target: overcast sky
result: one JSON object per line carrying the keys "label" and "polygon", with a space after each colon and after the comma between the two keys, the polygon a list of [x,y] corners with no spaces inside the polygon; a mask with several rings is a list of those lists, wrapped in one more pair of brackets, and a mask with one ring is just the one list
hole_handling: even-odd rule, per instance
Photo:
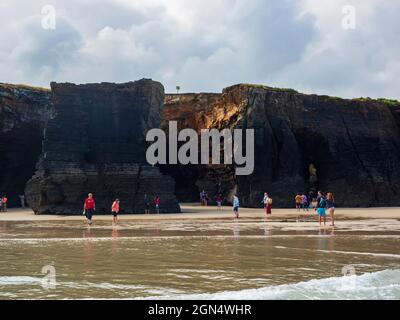
{"label": "overcast sky", "polygon": [[[144,78],[152,78],[163,83],[167,92],[174,92],[176,84],[181,86],[181,92],[220,92],[224,87],[238,83],[252,83],[294,88],[300,91],[346,97],[357,97],[362,96],[400,98],[400,0],[220,0],[44,0],[0,0],[0,82],[21,83],[44,86],[48,86],[50,81],[83,83],[90,82],[124,82]],[[45,5],[52,5],[56,11],[55,29],[49,28],[49,16],[41,12]],[[343,28],[343,22],[352,27],[351,12],[342,10],[348,4],[355,9],[355,28]]]}

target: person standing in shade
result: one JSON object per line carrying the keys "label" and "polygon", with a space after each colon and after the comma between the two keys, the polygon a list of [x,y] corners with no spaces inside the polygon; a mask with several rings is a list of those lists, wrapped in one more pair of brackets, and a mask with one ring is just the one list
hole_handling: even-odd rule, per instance
{"label": "person standing in shade", "polygon": [[301,197],[300,193],[297,193],[295,197],[295,205],[298,212],[300,212],[301,204]]}
{"label": "person standing in shade", "polygon": [[3,212],[7,212],[7,207],[8,197],[7,199],[6,195],[4,195],[1,200],[2,204],[2,208]]}
{"label": "person standing in shade", "polygon": [[326,225],[326,209],[327,203],[326,199],[321,191],[318,191],[317,204],[315,210],[318,216],[318,220],[320,227],[323,219],[324,225]]}
{"label": "person standing in shade", "polygon": [[331,226],[334,226],[335,224],[334,214],[335,212],[335,203],[333,193],[329,192],[327,195],[327,200],[326,198],[328,214],[330,215],[331,219]]}
{"label": "person standing in shade", "polygon": [[200,193],[200,201],[202,206],[206,205],[205,204],[205,192],[203,189]]}
{"label": "person standing in shade", "polygon": [[237,193],[235,193],[233,197],[233,210],[236,218],[239,219],[239,208],[240,204],[239,199]]}
{"label": "person standing in shade", "polygon": [[118,221],[118,214],[120,210],[120,202],[118,198],[113,202],[111,209],[113,216],[113,225],[116,225]]}
{"label": "person standing in shade", "polygon": [[92,217],[94,213],[95,209],[95,201],[92,193],[89,193],[87,198],[85,199],[84,206],[84,213],[86,217],[88,226],[92,225]]}
{"label": "person standing in shade", "polygon": [[150,212],[150,201],[148,197],[147,198],[147,194],[144,195],[144,200],[145,214],[149,214]]}
{"label": "person standing in shade", "polygon": [[22,193],[22,195],[19,195],[20,203],[22,208],[25,208],[25,197]]}
{"label": "person standing in shade", "polygon": [[222,200],[223,202],[222,195],[220,194],[218,194],[216,198],[216,201],[218,210],[222,210]]}
{"label": "person standing in shade", "polygon": [[301,207],[303,210],[303,212],[308,211],[309,211],[309,207],[308,200],[307,196],[303,193],[301,196]]}
{"label": "person standing in shade", "polygon": [[154,203],[156,210],[157,214],[161,213],[160,212],[160,201],[161,201],[159,196],[156,196],[155,200],[154,198]]}

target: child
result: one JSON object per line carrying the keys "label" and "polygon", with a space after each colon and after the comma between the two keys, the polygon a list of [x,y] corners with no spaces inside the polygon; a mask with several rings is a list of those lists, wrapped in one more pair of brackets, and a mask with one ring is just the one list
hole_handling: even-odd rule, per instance
{"label": "child", "polygon": [[297,195],[295,197],[295,205],[298,212],[300,212],[301,202],[301,196],[298,192]]}
{"label": "child", "polygon": [[221,194],[220,194],[216,197],[216,201],[218,209],[218,210],[222,210],[222,207],[221,207],[223,199],[222,198]]}
{"label": "child", "polygon": [[235,192],[235,194],[233,198],[233,210],[235,215],[238,220],[239,218],[239,205],[240,205],[238,196]]}
{"label": "child", "polygon": [[113,202],[111,209],[113,216],[113,225],[116,225],[117,223],[118,218],[117,218],[120,208],[120,202],[118,198]]}

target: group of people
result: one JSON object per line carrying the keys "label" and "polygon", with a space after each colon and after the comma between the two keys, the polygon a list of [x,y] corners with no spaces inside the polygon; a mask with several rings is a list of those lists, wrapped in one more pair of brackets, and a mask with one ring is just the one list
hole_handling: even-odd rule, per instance
{"label": "group of people", "polygon": [[307,197],[305,194],[297,193],[295,197],[295,206],[298,211],[303,210],[304,212],[314,208],[315,211],[318,216],[318,221],[321,226],[323,221],[326,226],[326,213],[327,211],[331,219],[331,226],[334,226],[335,222],[334,216],[335,210],[335,203],[333,193],[330,192],[325,195],[322,191],[318,191],[316,199],[311,191]]}
{"label": "group of people", "polygon": [[[308,212],[313,207],[318,217],[319,226],[323,222],[326,226],[326,216],[328,212],[331,220],[331,226],[335,226],[335,202],[334,197],[332,192],[330,192],[325,195],[322,191],[318,191],[317,197],[315,199],[313,192],[309,192],[309,196],[300,193],[296,194],[295,199],[296,208],[299,212],[301,209]],[[266,191],[263,198],[261,202],[263,204],[266,215],[272,215],[272,199]],[[235,193],[232,200],[234,214],[237,219],[239,218],[239,204],[240,206],[239,198],[237,193]]]}
{"label": "group of people", "polygon": [[[200,193],[200,202],[202,206],[207,206],[210,199],[206,191],[204,190],[203,189]],[[223,198],[222,193],[218,192],[218,193],[215,197],[215,202],[217,205],[218,210],[222,210],[222,206]]]}
{"label": "group of people", "polygon": [[[85,199],[83,207],[83,215],[85,215],[88,226],[92,225],[92,218],[94,213],[96,209],[95,201],[92,193],[89,193],[87,198]],[[116,225],[118,221],[118,215],[120,211],[120,201],[117,197],[113,202],[111,206],[111,212],[113,216],[113,222],[112,220],[113,225]],[[146,193],[144,196],[144,202],[145,214],[150,214],[150,202],[149,198]],[[160,212],[160,208],[161,200],[159,196],[156,196],[153,201],[157,214],[161,213]]]}

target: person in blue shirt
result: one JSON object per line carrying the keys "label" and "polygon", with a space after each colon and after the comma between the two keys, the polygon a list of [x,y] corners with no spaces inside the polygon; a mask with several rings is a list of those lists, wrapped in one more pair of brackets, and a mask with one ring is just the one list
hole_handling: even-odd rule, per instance
{"label": "person in blue shirt", "polygon": [[235,193],[233,197],[233,210],[235,215],[238,220],[239,217],[239,204],[240,206],[239,199],[237,193]]}

